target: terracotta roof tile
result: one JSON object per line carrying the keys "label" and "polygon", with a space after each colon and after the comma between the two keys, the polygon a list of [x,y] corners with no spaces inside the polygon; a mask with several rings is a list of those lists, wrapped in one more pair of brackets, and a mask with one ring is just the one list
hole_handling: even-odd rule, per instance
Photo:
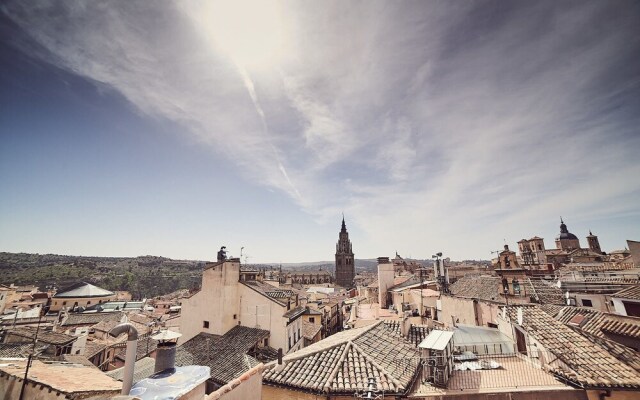
{"label": "terracotta roof tile", "polygon": [[[61,333],[45,331],[42,328],[38,330],[37,337],[38,342],[55,345],[66,345],[78,339],[74,336]],[[36,333],[36,327],[26,326],[13,329],[7,331],[7,334],[22,337],[29,340],[32,340]]]}
{"label": "terracotta roof tile", "polygon": [[265,383],[294,387],[314,392],[339,393],[349,393],[366,388],[369,377],[375,377],[379,388],[389,393],[405,393],[410,387],[413,379],[418,371],[418,360],[419,352],[392,329],[380,322],[371,326],[340,332],[284,358],[284,367],[280,370],[273,365],[264,374]]}
{"label": "terracotta roof tile", "polygon": [[[562,362],[563,366],[549,366],[553,372],[578,386],[590,388],[640,388],[640,373],[618,360],[607,351],[545,312],[538,306],[523,306],[523,320],[522,327],[544,347]],[[512,321],[517,321],[517,307],[511,307],[508,312]]]}
{"label": "terracotta roof tile", "polygon": [[470,298],[474,298],[493,301],[503,302],[500,291],[501,285],[501,281],[500,277],[472,275],[466,275],[450,285],[450,290],[451,294],[457,297]]}
{"label": "terracotta roof tile", "polygon": [[634,285],[619,291],[612,295],[611,294],[612,297],[630,299],[636,300],[640,300],[640,285]]}

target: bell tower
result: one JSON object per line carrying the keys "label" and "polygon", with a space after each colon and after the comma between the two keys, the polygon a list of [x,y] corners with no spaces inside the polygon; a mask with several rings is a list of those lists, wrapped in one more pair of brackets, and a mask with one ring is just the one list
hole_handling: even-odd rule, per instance
{"label": "bell tower", "polygon": [[589,232],[589,236],[587,236],[588,243],[590,250],[599,254],[602,254],[602,251],[599,242],[598,238],[595,234],[594,236],[590,230]]}
{"label": "bell tower", "polygon": [[347,288],[352,288],[355,276],[354,253],[353,255],[352,247],[346,227],[345,221],[343,215],[341,230],[339,234],[339,239],[336,245],[335,263],[336,277],[336,281],[337,285]]}

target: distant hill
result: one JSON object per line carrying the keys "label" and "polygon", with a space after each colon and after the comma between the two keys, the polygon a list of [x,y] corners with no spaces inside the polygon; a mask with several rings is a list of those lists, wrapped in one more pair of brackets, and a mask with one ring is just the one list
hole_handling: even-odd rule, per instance
{"label": "distant hill", "polygon": [[87,281],[109,290],[128,290],[136,298],[154,297],[180,289],[199,287],[201,280],[201,272],[206,262],[187,260],[174,260],[162,257],[150,256],[142,256],[133,258],[121,257],[104,257],[70,256],[50,254],[37,254],[0,252],[0,283],[7,285],[13,283],[17,285],[36,284],[42,291],[55,287],[59,289],[79,281]]}

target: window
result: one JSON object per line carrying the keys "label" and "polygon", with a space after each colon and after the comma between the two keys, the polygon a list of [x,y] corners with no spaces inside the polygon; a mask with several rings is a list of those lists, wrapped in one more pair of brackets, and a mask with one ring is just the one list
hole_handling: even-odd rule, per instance
{"label": "window", "polygon": [[209,321],[203,321],[203,328],[208,329],[209,327]]}
{"label": "window", "polygon": [[585,307],[592,307],[593,305],[592,306],[592,301],[587,299],[582,299],[582,305]]}
{"label": "window", "polygon": [[268,346],[269,344],[269,342],[268,338],[265,338],[264,341],[264,346]]}
{"label": "window", "polygon": [[63,301],[62,305],[65,306],[67,302],[65,301]]}
{"label": "window", "polygon": [[234,320],[237,319],[237,315],[235,314],[233,314],[233,318]]}
{"label": "window", "polygon": [[300,339],[301,338],[300,329],[299,327],[298,330],[297,335],[298,333],[298,339]]}
{"label": "window", "polygon": [[309,317],[309,322],[311,323],[315,323],[315,318],[313,317]]}
{"label": "window", "polygon": [[291,336],[289,336],[288,339],[288,349],[291,349]]}

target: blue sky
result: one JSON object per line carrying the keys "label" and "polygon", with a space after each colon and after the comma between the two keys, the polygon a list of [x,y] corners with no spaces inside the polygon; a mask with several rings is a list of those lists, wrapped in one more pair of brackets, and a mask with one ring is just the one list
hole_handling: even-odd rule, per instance
{"label": "blue sky", "polygon": [[543,236],[551,249],[561,216],[584,244],[589,229],[599,235],[604,251],[624,248],[626,239],[640,240],[640,62],[640,4],[622,1],[296,2],[33,2],[9,1],[0,6],[0,87],[0,250],[103,256],[161,255],[173,258],[212,259],[221,244],[237,257],[243,245],[251,263],[332,260],[343,211],[358,259],[395,254],[427,259],[438,250],[455,259],[488,259],[491,251],[535,235]]}

